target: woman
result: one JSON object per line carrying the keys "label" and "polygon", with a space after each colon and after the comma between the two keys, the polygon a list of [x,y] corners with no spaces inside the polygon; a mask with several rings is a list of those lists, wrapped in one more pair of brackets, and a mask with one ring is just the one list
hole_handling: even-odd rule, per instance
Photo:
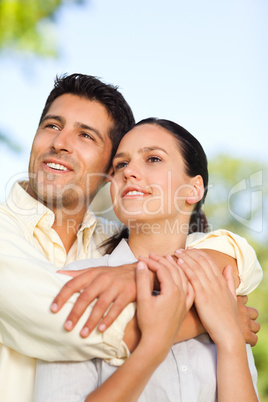
{"label": "woman", "polygon": [[[247,362],[246,347],[235,314],[234,300],[223,278],[214,262],[203,253],[195,250],[178,251],[178,265],[174,261],[172,255],[175,249],[184,249],[188,232],[198,223],[201,206],[205,198],[208,179],[206,157],[200,144],[190,133],[174,123],[164,120],[146,119],[135,126],[122,140],[113,161],[113,171],[111,183],[111,192],[115,213],[129,230],[128,243],[123,239],[110,255],[114,258],[123,253],[128,262],[139,259],[137,274],[137,313],[141,336],[139,344],[128,360],[118,370],[99,360],[82,363],[55,365],[39,365],[37,372],[37,384],[48,379],[47,388],[55,386],[67,395],[71,392],[73,396],[69,400],[77,401],[81,400],[96,401],[104,400],[115,401],[150,400],[215,401],[217,397],[219,401],[232,400],[257,401]],[[215,346],[206,335],[172,346],[179,327],[193,300],[195,292],[195,304],[203,324],[214,341]],[[151,295],[147,267],[156,272],[160,285],[160,293],[156,296]],[[229,266],[224,275],[232,287],[231,270]],[[79,379],[79,383],[74,382],[74,390],[71,374],[74,369]],[[188,366],[179,364],[183,354],[187,354]],[[36,401],[47,400],[44,394],[40,396],[37,386]],[[217,370],[218,396],[216,396],[216,372]],[[215,344],[218,354],[216,368]],[[109,245],[115,247],[114,238]],[[185,385],[185,378],[192,380]],[[231,371],[231,379],[226,375]],[[148,250],[157,254],[148,254]],[[212,324],[217,318],[217,325]],[[188,371],[193,372],[189,378]]]}

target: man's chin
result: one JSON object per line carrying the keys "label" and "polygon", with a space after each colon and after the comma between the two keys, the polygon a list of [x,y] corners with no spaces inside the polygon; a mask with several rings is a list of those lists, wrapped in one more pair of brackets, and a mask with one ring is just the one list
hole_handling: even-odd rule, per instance
{"label": "man's chin", "polygon": [[65,191],[61,192],[56,192],[47,194],[42,194],[40,201],[45,204],[48,208],[55,210],[64,210],[69,213],[78,213],[83,209],[85,204],[84,201],[84,197],[79,197],[76,193],[70,192],[68,193]]}

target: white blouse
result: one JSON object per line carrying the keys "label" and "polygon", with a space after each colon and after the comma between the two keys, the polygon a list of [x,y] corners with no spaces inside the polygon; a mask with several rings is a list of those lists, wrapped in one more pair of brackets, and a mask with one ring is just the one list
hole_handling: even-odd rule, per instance
{"label": "white blouse", "polygon": [[[143,402],[217,402],[216,389],[216,346],[210,339],[208,335],[204,334],[198,337],[173,345],[166,359],[155,371],[146,386],[138,401]],[[116,365],[122,364],[116,359],[110,360],[110,364],[99,358],[83,362],[62,362],[50,363],[42,361],[37,361],[37,365],[34,402],[83,402],[88,395],[108,378],[117,369]],[[70,269],[104,265],[115,266],[136,261],[136,259],[125,240],[122,240],[111,255],[106,255],[102,258],[76,262],[69,265]],[[256,392],[257,374],[251,349],[247,344],[248,361]],[[248,245],[241,250],[243,254],[247,252]],[[203,242],[203,248],[212,248]],[[256,288],[256,283],[252,280],[251,286]],[[240,266],[239,271],[247,268]],[[131,304],[135,311],[135,303],[131,303]],[[239,293],[243,294],[242,287]],[[246,283],[247,289],[250,284]]]}

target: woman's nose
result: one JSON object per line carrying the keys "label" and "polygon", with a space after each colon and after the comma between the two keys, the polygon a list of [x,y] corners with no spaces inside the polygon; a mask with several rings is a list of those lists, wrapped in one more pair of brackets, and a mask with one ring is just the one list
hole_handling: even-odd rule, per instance
{"label": "woman's nose", "polygon": [[137,165],[131,162],[125,167],[124,172],[124,177],[127,179],[132,178],[136,178],[134,179],[140,180],[141,178],[141,174],[139,169]]}

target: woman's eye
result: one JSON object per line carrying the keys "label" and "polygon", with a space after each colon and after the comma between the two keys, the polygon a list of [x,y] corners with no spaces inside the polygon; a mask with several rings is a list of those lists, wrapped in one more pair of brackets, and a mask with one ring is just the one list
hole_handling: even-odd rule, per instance
{"label": "woman's eye", "polygon": [[147,158],[148,162],[153,163],[160,162],[163,160],[159,157],[155,156],[151,156]]}
{"label": "woman's eye", "polygon": [[120,162],[118,162],[114,167],[114,171],[116,171],[125,167],[129,164],[128,163],[124,161]]}

